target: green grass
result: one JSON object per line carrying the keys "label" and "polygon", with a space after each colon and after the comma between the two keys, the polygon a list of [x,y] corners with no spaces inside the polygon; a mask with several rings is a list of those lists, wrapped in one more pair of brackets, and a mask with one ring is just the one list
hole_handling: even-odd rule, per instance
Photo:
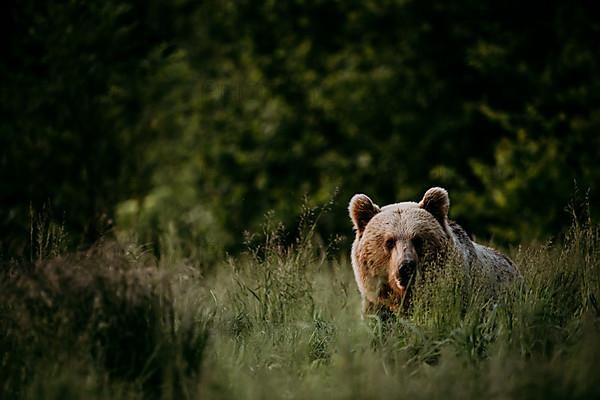
{"label": "green grass", "polygon": [[574,226],[563,239],[554,243],[525,245],[510,252],[524,278],[492,296],[485,288],[467,281],[450,265],[419,290],[411,313],[384,321],[360,318],[360,300],[347,255],[331,259],[309,234],[294,245],[285,247],[272,235],[255,251],[222,263],[202,274],[195,263],[170,257],[168,262],[155,260],[140,247],[101,243],[88,252],[44,259],[27,268],[6,265],[0,276],[0,399],[122,399],[129,398],[174,399],[219,398],[227,399],[326,398],[391,398],[535,398],[600,398],[600,373],[596,365],[600,357],[600,269],[598,228]]}

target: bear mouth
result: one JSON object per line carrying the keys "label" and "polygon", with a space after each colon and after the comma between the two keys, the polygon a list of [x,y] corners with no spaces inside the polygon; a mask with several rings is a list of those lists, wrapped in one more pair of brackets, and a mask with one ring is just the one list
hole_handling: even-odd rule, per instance
{"label": "bear mouth", "polygon": [[394,279],[397,287],[403,292],[406,290],[406,286],[402,284],[402,282],[397,278]]}
{"label": "bear mouth", "polygon": [[408,286],[405,282],[403,285],[399,279],[393,278],[388,281],[380,285],[378,291],[378,296],[379,300],[386,304],[399,304],[407,293],[409,284]]}
{"label": "bear mouth", "polygon": [[408,286],[408,285],[402,283],[399,279],[395,278],[389,283],[389,286],[394,297],[399,301],[404,297],[407,292]]}

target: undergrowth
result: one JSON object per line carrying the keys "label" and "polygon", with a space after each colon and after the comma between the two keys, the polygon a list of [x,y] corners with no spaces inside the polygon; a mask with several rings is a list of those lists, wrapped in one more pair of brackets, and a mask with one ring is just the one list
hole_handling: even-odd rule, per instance
{"label": "undergrowth", "polygon": [[157,260],[143,248],[106,241],[86,252],[67,255],[41,251],[29,264],[4,263],[0,278],[0,399],[140,398],[173,399],[220,398],[444,398],[599,398],[600,386],[596,365],[600,355],[600,272],[598,227],[575,224],[562,239],[542,244],[525,244],[509,252],[523,278],[494,293],[468,281],[449,265],[420,288],[409,313],[386,320],[360,318],[360,300],[347,256],[334,257],[313,237],[310,223],[295,242],[282,241],[277,227],[267,229],[262,244],[235,258],[226,259],[208,272],[182,261],[170,264]]}

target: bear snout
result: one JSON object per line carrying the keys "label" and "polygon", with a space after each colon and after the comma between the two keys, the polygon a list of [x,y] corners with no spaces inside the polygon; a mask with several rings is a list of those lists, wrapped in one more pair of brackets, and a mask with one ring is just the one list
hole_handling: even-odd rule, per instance
{"label": "bear snout", "polygon": [[404,259],[400,265],[397,271],[396,278],[399,285],[400,286],[405,288],[410,282],[416,270],[416,261],[413,259]]}

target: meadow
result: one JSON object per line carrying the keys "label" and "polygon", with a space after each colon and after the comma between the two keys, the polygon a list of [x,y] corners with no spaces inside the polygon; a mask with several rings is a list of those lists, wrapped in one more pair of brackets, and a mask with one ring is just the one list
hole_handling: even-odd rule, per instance
{"label": "meadow", "polygon": [[360,317],[360,300],[346,250],[331,252],[314,234],[314,225],[308,226],[293,244],[282,241],[278,229],[266,230],[264,239],[239,256],[227,258],[209,268],[199,268],[197,261],[174,254],[157,259],[142,245],[105,238],[85,252],[60,254],[60,231],[39,235],[33,262],[8,264],[0,276],[0,399],[193,399],[204,398],[243,399],[456,398],[588,399],[600,397],[597,362],[600,357],[600,272],[598,228],[590,222],[574,225],[561,237],[545,243],[526,243],[507,250],[524,277],[491,298],[486,289],[467,283],[451,264],[422,286],[409,314],[399,315],[385,321]]}

